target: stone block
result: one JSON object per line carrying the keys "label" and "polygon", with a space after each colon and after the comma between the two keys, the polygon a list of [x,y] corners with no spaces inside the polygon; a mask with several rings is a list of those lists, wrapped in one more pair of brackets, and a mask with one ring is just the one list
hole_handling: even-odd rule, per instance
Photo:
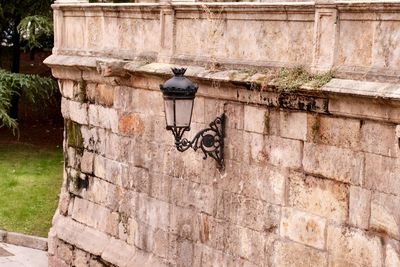
{"label": "stone block", "polygon": [[145,126],[144,122],[142,118],[143,117],[138,114],[134,113],[129,114],[125,113],[119,116],[118,126],[119,130],[119,134],[120,133],[124,135],[130,136],[138,134],[143,134],[145,130]]}
{"label": "stone block", "polygon": [[236,141],[230,146],[236,146],[236,150],[240,153],[238,158],[234,160],[244,163],[264,164],[268,162],[269,158],[268,152],[268,136],[256,133],[248,132],[243,132],[242,136],[242,146],[237,146]]}
{"label": "stone block", "polygon": [[62,260],[69,265],[71,265],[73,260],[73,246],[69,244],[59,241],[56,249],[55,256]]}
{"label": "stone block", "polygon": [[271,261],[271,266],[290,267],[298,267],[302,266],[306,267],[320,267],[327,266],[327,262],[328,256],[326,252],[315,249],[298,243],[288,241],[278,241],[274,243]]}
{"label": "stone block", "polygon": [[339,147],[353,149],[358,149],[360,142],[360,130],[361,124],[360,120],[345,118],[322,116],[316,117],[309,114],[308,139],[307,137],[308,142],[315,142],[321,144],[329,145]]}
{"label": "stone block", "polygon": [[[129,162],[129,157],[132,151],[138,150],[138,147],[137,147],[139,140],[135,140],[133,143],[131,138],[123,137],[113,133],[108,133],[106,137],[105,144],[105,153],[106,157],[115,160],[125,163]],[[147,149],[154,149],[149,147],[146,142],[145,147]],[[139,150],[138,153],[145,153],[147,151]],[[131,151],[131,146],[134,147]]]}
{"label": "stone block", "polygon": [[146,179],[146,175],[144,176],[138,177],[144,180],[141,181],[145,182],[148,179],[150,187],[148,188],[149,194],[152,197],[160,200],[165,202],[169,202],[171,200],[172,182],[173,177],[165,174],[157,174],[155,173],[150,176],[150,174]]}
{"label": "stone block", "polygon": [[280,129],[281,113],[279,109],[270,108],[268,114],[267,118],[268,122],[268,132],[267,130],[268,135],[280,135]]}
{"label": "stone block", "polygon": [[366,266],[377,267],[382,265],[382,249],[379,237],[369,236],[361,230],[345,228],[339,226],[329,225],[327,231],[327,248],[329,255],[329,266]]}
{"label": "stone block", "polygon": [[122,198],[123,191],[120,187],[106,181],[96,178],[92,178],[89,186],[84,195],[85,198],[91,201],[106,207],[113,211],[117,209],[118,205]]}
{"label": "stone block", "polygon": [[230,103],[225,106],[226,124],[226,128],[231,128],[235,129],[242,130],[244,126],[244,105],[242,104],[230,104]]}
{"label": "stone block", "polygon": [[395,133],[395,126],[391,125],[380,122],[365,121],[361,128],[361,149],[364,151],[385,156],[393,157],[398,155],[398,148],[397,139]]}
{"label": "stone block", "polygon": [[96,128],[90,128],[83,126],[80,129],[83,141],[83,146],[86,150],[91,151],[92,151],[98,154],[103,155],[105,154],[106,136],[106,133],[104,129]]}
{"label": "stone block", "polygon": [[331,180],[323,179],[311,176],[307,176],[301,173],[295,172],[291,172],[289,178],[289,187],[288,198],[289,205],[301,210],[303,210],[320,216],[326,218],[331,221],[343,223],[347,221],[348,208],[348,186]]}
{"label": "stone block", "polygon": [[107,158],[104,157],[99,155],[95,155],[94,157],[94,161],[93,172],[95,176],[100,178],[105,179],[106,175],[106,168]]}
{"label": "stone block", "polygon": [[350,193],[349,216],[349,223],[353,226],[362,229],[368,229],[369,225],[369,221],[371,208],[371,191],[360,187],[352,186],[350,188]]}
{"label": "stone block", "polygon": [[208,125],[210,123],[214,121],[217,116],[222,116],[220,115],[224,113],[224,102],[216,99],[210,98],[205,98],[204,103],[204,123]]}
{"label": "stone block", "polygon": [[138,201],[136,213],[137,219],[154,228],[159,228],[165,231],[168,231],[169,225],[169,214],[170,206],[168,203],[149,197],[146,194],[140,193],[138,195]]}
{"label": "stone block", "polygon": [[101,256],[106,261],[116,265],[116,266],[123,267],[128,267],[127,263],[130,262],[131,258],[133,258],[135,253],[135,247],[131,246],[124,242],[120,240],[113,238],[111,238],[109,243],[106,247]]}
{"label": "stone block", "polygon": [[279,226],[280,214],[280,207],[266,203],[262,201],[225,191],[220,193],[217,210],[217,218],[223,219],[240,226],[263,232],[276,232]]}
{"label": "stone block", "polygon": [[268,128],[267,122],[269,121],[266,119],[268,116],[268,111],[266,108],[247,105],[245,105],[244,108],[244,130],[252,132],[261,133],[265,133]]}
{"label": "stone block", "polygon": [[72,218],[77,221],[85,224],[89,226],[112,235],[117,235],[117,230],[119,219],[117,212],[113,214],[110,210],[92,202],[79,198],[75,198],[74,203],[72,214]]}
{"label": "stone block", "polygon": [[48,259],[48,266],[53,267],[70,267],[71,265],[66,263],[66,262],[59,258],[55,256],[49,256]]}
{"label": "stone block", "polygon": [[63,97],[61,99],[61,113],[63,117],[63,118],[67,119],[70,119],[69,102],[70,101]]}
{"label": "stone block", "polygon": [[114,100],[113,98],[114,108],[115,108],[119,110],[128,110],[129,105],[130,106],[132,99],[132,92],[134,89],[129,87],[121,86],[115,86],[114,89]]}
{"label": "stone block", "polygon": [[372,196],[371,206],[370,227],[371,228],[383,233],[385,233],[399,240],[400,240],[400,208],[399,210],[400,202],[400,197],[395,196],[387,194],[375,192]]}
{"label": "stone block", "polygon": [[69,116],[71,120],[76,122],[80,124],[87,125],[89,121],[88,118],[88,106],[87,104],[83,104],[79,102],[73,101],[69,101]]}
{"label": "stone block", "polygon": [[90,260],[90,255],[84,251],[76,248],[74,250],[73,262],[73,266],[80,267],[86,267],[88,266],[89,258]]}
{"label": "stone block", "polygon": [[171,188],[171,202],[176,205],[184,207],[188,207],[191,206],[197,208],[198,210],[207,214],[214,214],[215,202],[215,190],[212,186],[196,183],[186,180],[179,178],[173,178]]}
{"label": "stone block", "polygon": [[142,266],[161,267],[165,267],[169,266],[169,265],[160,259],[151,254],[147,253],[137,250],[133,256],[133,258],[127,264],[127,266],[134,266],[134,267],[138,266]]}
{"label": "stone block", "polygon": [[[198,236],[198,240],[203,244],[214,249],[219,250],[225,250],[226,246],[225,244],[228,226],[229,225],[226,221],[219,219],[213,217],[205,214],[198,214],[196,224],[191,226],[193,228],[192,232],[198,230],[199,235]],[[195,232],[191,235],[195,237],[194,242],[197,237]]]}
{"label": "stone block", "polygon": [[138,167],[131,165],[129,165],[128,172],[129,181],[127,181],[128,187],[131,188],[140,193],[144,193],[149,194],[150,192],[150,188],[152,180],[150,178],[149,170],[146,168]]}
{"label": "stone block", "polygon": [[386,157],[378,155],[367,153],[365,156],[365,177],[364,184],[366,188],[371,189],[377,190],[383,192],[400,196],[400,181],[399,177],[400,169],[400,160],[395,158]]}
{"label": "stone block", "polygon": [[224,230],[225,231],[224,238],[225,247],[224,250],[228,253],[250,261],[260,265],[264,263],[266,259],[265,257],[266,255],[264,250],[268,237],[260,232],[238,226],[232,224],[228,224]]}
{"label": "stone block", "polygon": [[61,80],[59,83],[62,96],[69,99],[73,99],[74,97],[74,84],[77,82],[70,80]]}
{"label": "stone block", "polygon": [[[200,226],[200,224],[203,223],[202,217],[206,222],[204,223],[207,230],[207,235],[209,228],[210,230],[209,223],[208,217],[211,217],[205,214],[200,214],[192,208],[181,207],[172,205],[170,207],[170,214],[171,218],[170,225],[170,233],[174,235],[178,236],[178,238],[183,238],[195,241],[200,239],[199,237],[202,233]],[[205,242],[205,239],[202,239],[202,242]],[[206,240],[209,240],[208,235]]]}
{"label": "stone block", "polygon": [[63,217],[63,219],[57,221],[53,226],[56,232],[58,238],[59,238],[70,244],[71,244],[83,249],[91,254],[99,256],[102,253],[109,242],[109,236],[102,232],[89,227],[84,226],[84,225],[74,221],[69,217]]}
{"label": "stone block", "polygon": [[[244,134],[247,135],[249,134],[240,130],[239,130],[231,128],[227,128],[225,129],[224,150],[224,159],[234,160],[239,162],[248,161],[249,159],[249,154],[246,150],[244,146],[240,145],[240,146],[237,144],[244,144]],[[247,156],[246,160],[245,156]]]}
{"label": "stone block", "polygon": [[90,104],[89,107],[88,111],[89,117],[89,122],[91,126],[95,126],[100,127],[105,129],[109,129],[116,133],[118,132],[118,123],[119,119],[117,110],[116,110],[112,108],[102,107],[104,106]]}
{"label": "stone block", "polygon": [[302,141],[288,139],[275,136],[270,136],[268,140],[267,148],[269,160],[269,162],[273,165],[281,167],[285,167],[295,169],[301,168],[302,164],[302,155],[303,145]]}
{"label": "stone block", "polygon": [[391,122],[400,122],[400,113],[397,107],[389,105],[382,105],[382,103],[374,102],[367,98],[353,97],[337,97],[329,99],[329,106],[328,108],[330,113],[336,115],[350,116],[353,117],[370,119],[375,120],[379,120]]}
{"label": "stone block", "polygon": [[98,104],[106,106],[111,106],[113,105],[114,95],[114,89],[111,85],[105,84],[98,84],[96,87],[95,100]]}
{"label": "stone block", "polygon": [[220,189],[235,193],[239,193],[245,196],[265,201],[274,204],[283,205],[285,201],[286,179],[287,175],[285,171],[280,170],[270,166],[265,167],[250,165],[241,168],[240,164],[232,164],[232,162],[226,162],[226,167],[225,174],[217,180],[217,185]]}
{"label": "stone block", "polygon": [[305,143],[304,148],[303,165],[304,169],[307,173],[319,175],[342,182],[358,185],[360,184],[362,180],[364,159],[363,153],[355,152],[351,150],[332,146],[311,144],[312,143]]}
{"label": "stone block", "polygon": [[83,172],[89,174],[93,173],[94,155],[94,154],[85,150],[83,153],[80,163],[81,164],[80,169]]}
{"label": "stone block", "polygon": [[280,135],[285,138],[301,140],[306,141],[307,139],[307,113],[303,112],[287,112],[281,111],[280,114],[280,120],[279,124],[280,128]]}
{"label": "stone block", "polygon": [[322,250],[325,249],[325,245],[326,241],[325,239],[326,219],[314,215],[289,208],[282,208],[282,216],[280,226],[280,236],[285,237],[297,242],[317,248]]}
{"label": "stone block", "polygon": [[385,249],[385,258],[384,267],[391,267],[400,266],[400,243],[397,241],[393,240],[389,240],[389,242],[387,242],[384,249]]}

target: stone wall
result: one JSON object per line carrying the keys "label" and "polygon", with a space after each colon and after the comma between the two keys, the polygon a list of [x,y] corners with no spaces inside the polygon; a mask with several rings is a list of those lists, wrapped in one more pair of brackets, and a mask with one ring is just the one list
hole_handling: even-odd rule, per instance
{"label": "stone wall", "polygon": [[[172,133],[166,131],[162,97],[158,86],[169,77],[171,64],[159,62],[165,47],[157,45],[158,35],[131,35],[134,41],[125,43],[136,46],[129,53],[109,34],[109,43],[97,40],[98,50],[87,50],[87,42],[70,33],[69,23],[91,21],[93,17],[69,16],[61,31],[56,33],[58,40],[53,56],[46,60],[59,82],[62,95],[62,112],[65,119],[65,169],[59,204],[49,236],[49,266],[56,266],[286,266],[377,266],[394,267],[400,265],[400,88],[398,84],[335,78],[321,88],[302,87],[292,91],[278,88],[269,81],[264,69],[221,69],[217,66],[196,66],[200,61],[192,60],[186,75],[201,86],[196,98],[191,131],[185,135],[189,138],[222,113],[226,113],[225,170],[219,172],[213,159],[203,160],[200,152],[188,151],[181,153],[175,149]],[[140,9],[142,27],[158,33],[165,26],[153,22],[160,7],[144,5],[127,8],[127,15],[137,18],[134,10]],[[146,59],[136,57],[136,51],[155,50],[157,56]],[[388,64],[386,71],[382,71],[380,77],[388,79],[388,72],[396,73],[398,66]],[[85,14],[91,14],[100,7],[73,6]],[[117,33],[125,24],[104,23],[114,29],[108,33]],[[82,28],[82,35],[88,37],[98,26]],[[138,44],[141,38],[154,38],[155,45]],[[374,14],[391,13],[384,8],[379,11],[368,11]],[[191,53],[208,54],[192,47]],[[189,25],[178,25],[191,34]],[[63,9],[62,4],[56,7],[56,16]],[[208,28],[206,21],[195,29]],[[359,51],[349,43],[349,51]],[[106,10],[102,7],[105,17],[98,20],[108,19]],[[395,50],[388,48],[387,53],[395,55]],[[350,52],[355,61],[362,59]],[[376,79],[376,75],[363,77]],[[309,7],[304,12],[308,18]],[[239,16],[236,10],[232,15]]]}

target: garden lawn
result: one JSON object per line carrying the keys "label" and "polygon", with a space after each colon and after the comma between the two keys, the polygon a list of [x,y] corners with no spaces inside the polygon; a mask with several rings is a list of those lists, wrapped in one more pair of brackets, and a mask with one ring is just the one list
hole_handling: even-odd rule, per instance
{"label": "garden lawn", "polygon": [[19,144],[0,144],[0,229],[32,235],[36,235],[46,237],[50,227],[52,218],[57,206],[59,193],[62,181],[63,157],[62,148],[40,148],[39,146]]}

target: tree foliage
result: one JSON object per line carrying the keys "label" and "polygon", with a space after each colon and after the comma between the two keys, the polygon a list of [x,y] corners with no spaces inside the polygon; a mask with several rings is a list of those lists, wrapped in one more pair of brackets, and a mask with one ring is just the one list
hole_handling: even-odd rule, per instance
{"label": "tree foliage", "polygon": [[22,40],[26,42],[25,48],[31,50],[35,48],[41,48],[45,46],[49,43],[49,38],[51,41],[53,34],[53,24],[50,18],[46,16],[36,15],[28,16],[22,19],[17,28]]}
{"label": "tree foliage", "polygon": [[17,121],[9,116],[9,111],[11,104],[11,99],[14,94],[18,95],[26,101],[35,104],[39,103],[42,106],[51,101],[57,89],[57,84],[53,79],[36,75],[32,75],[13,73],[0,69],[0,127],[6,127],[14,129],[17,127]]}

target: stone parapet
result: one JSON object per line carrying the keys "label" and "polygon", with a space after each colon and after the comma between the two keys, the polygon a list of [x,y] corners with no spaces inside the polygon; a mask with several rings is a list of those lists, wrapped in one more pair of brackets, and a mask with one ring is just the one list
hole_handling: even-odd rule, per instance
{"label": "stone parapet", "polygon": [[301,66],[314,72],[322,72],[334,69],[339,77],[398,82],[400,55],[397,51],[400,3],[396,1],[325,1],[319,2],[227,3],[182,3],[98,4],[79,4],[58,3],[53,6],[55,13],[55,43],[54,54],[105,57],[125,59],[208,66],[213,67],[226,66],[230,68],[245,67],[273,68]]}

